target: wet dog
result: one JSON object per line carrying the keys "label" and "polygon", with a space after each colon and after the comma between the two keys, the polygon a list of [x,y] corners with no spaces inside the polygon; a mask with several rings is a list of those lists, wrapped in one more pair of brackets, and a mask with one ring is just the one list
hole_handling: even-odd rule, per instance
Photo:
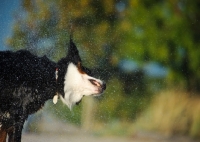
{"label": "wet dog", "polygon": [[105,83],[99,79],[95,78],[91,76],[91,71],[82,65],[78,50],[72,40],[71,38],[67,56],[56,63],[49,60],[46,56],[38,57],[25,50],[21,50],[16,52],[6,51],[1,51],[0,54],[0,142],[5,142],[8,134],[8,138],[9,142],[20,142],[23,125],[28,116],[29,115],[39,110],[44,105],[47,100],[52,99],[55,104],[59,98],[71,109],[76,103],[80,102],[83,96],[96,95],[100,95],[106,88]]}

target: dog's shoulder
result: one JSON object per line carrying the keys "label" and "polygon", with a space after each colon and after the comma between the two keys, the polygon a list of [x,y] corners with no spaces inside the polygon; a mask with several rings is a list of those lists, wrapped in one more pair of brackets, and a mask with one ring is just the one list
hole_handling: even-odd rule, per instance
{"label": "dog's shoulder", "polygon": [[13,51],[0,51],[0,60],[2,61],[4,59],[12,59],[13,57],[13,59],[17,58],[21,58],[25,56],[28,57],[34,57],[34,55],[28,51],[26,50],[19,50],[15,52]]}
{"label": "dog's shoulder", "polygon": [[30,51],[26,50],[22,50],[24,49],[20,50],[19,50],[15,52],[13,52],[14,54],[19,55],[26,56],[24,55],[29,56],[34,56]]}
{"label": "dog's shoulder", "polygon": [[4,59],[12,56],[13,52],[11,51],[0,51],[0,61]]}
{"label": "dog's shoulder", "polygon": [[34,59],[38,58],[38,57],[30,52],[31,51],[25,50],[19,50],[17,51],[12,53],[15,58],[18,59]]}
{"label": "dog's shoulder", "polygon": [[32,75],[39,74],[39,72],[45,72],[47,76],[49,73],[50,72],[54,72],[54,67],[55,69],[56,64],[49,59],[45,56],[41,57],[39,57],[26,50],[20,50],[15,52],[11,51],[1,51],[0,54],[0,65],[2,69],[0,72],[5,74],[9,74],[13,76],[13,75],[18,73],[26,75]]}
{"label": "dog's shoulder", "polygon": [[38,89],[42,87],[45,83],[45,85],[54,86],[55,84],[55,75],[56,63],[53,62],[45,56],[41,57],[39,57],[26,50],[20,50],[15,52],[11,51],[1,51],[0,54],[0,91],[1,93],[1,88],[5,93],[6,89],[4,88],[9,88],[9,90],[13,91],[17,88],[22,89],[17,91],[25,90],[28,91],[27,89],[33,90],[32,94],[34,91],[34,89]]}
{"label": "dog's shoulder", "polygon": [[45,54],[43,57],[39,57],[33,54],[30,51],[26,50],[22,50],[24,49],[13,52],[15,51],[0,51],[0,61],[1,63],[6,62],[8,63],[9,61],[13,63],[19,62],[22,63],[29,62],[29,64],[33,63],[33,64],[37,62],[44,62],[48,63],[46,62],[51,62],[49,58],[47,58]]}

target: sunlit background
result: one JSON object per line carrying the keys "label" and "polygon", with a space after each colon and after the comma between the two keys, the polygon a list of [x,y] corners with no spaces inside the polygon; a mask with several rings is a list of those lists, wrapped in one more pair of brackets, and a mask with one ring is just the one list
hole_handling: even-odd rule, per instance
{"label": "sunlit background", "polygon": [[[50,142],[46,132],[52,133],[51,138],[56,138],[67,134],[71,139],[71,141],[76,140],[71,137],[79,138],[85,141],[129,141],[143,142],[148,141],[200,141],[200,0],[87,0],[2,0],[0,6],[0,50],[13,50],[26,49],[39,56],[47,55],[52,61],[57,61],[66,55],[69,41],[69,37],[71,34],[80,52],[84,65],[91,68],[96,75],[107,82],[107,91],[99,98],[85,97],[80,105],[77,106],[71,111],[60,102],[54,106],[51,100],[47,102],[43,110],[34,115],[30,116],[24,127],[24,141],[36,140],[40,136],[47,136],[43,139]],[[86,140],[87,137],[94,140]],[[117,138],[111,140],[110,137]]]}

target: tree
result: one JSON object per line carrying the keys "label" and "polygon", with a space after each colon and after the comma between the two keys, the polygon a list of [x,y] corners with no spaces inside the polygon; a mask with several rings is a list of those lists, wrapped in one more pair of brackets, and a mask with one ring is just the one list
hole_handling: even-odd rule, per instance
{"label": "tree", "polygon": [[156,61],[167,67],[171,70],[170,79],[170,83],[175,84],[179,83],[179,85],[184,84],[183,86],[187,88],[188,91],[200,91],[199,87],[200,85],[200,73],[199,69],[200,63],[200,39],[200,29],[199,27],[200,11],[199,7],[200,3],[198,0],[190,1],[158,1],[154,0],[148,1],[141,1],[137,0],[135,1],[129,1],[129,5],[126,10],[126,15],[122,21],[121,29],[124,34],[124,39],[119,48],[125,48],[121,54],[122,58],[123,57],[127,56],[143,62]]}
{"label": "tree", "polygon": [[[49,48],[54,50],[53,47],[59,47],[58,50],[66,45],[70,34],[73,34],[76,40],[83,45],[82,53],[85,50],[89,50],[89,52],[94,54],[87,54],[87,58],[92,59],[90,58],[97,59],[90,63],[94,66],[101,56],[103,56],[104,50],[101,49],[105,47],[102,45],[118,44],[112,41],[117,37],[115,34],[114,26],[114,24],[117,20],[117,13],[115,9],[115,5],[116,1],[112,0],[108,2],[109,1],[103,1],[81,0],[83,1],[75,0],[57,0],[59,1],[48,0],[40,1],[22,0],[22,7],[18,14],[15,15],[16,22],[14,26],[13,33],[12,37],[8,40],[8,44],[11,48],[16,49],[26,48],[30,50],[37,50],[41,48],[41,44],[45,42],[52,42]],[[112,37],[112,40],[109,38]]]}

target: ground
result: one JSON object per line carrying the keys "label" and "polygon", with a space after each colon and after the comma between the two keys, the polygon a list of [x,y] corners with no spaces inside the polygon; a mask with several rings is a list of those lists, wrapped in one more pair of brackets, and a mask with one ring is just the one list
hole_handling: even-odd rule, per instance
{"label": "ground", "polygon": [[165,137],[157,134],[151,133],[138,132],[132,136],[127,137],[111,136],[103,136],[95,135],[94,133],[85,131],[78,127],[73,125],[64,123],[59,120],[55,119],[52,115],[49,115],[50,114],[46,113],[41,116],[45,116],[46,117],[41,117],[41,119],[37,125],[36,131],[34,132],[24,132],[22,136],[22,142],[45,142],[43,141],[52,142],[56,142],[54,141],[61,142],[111,142],[180,142],[178,141],[185,142],[198,142],[187,137],[180,136],[170,137]]}

